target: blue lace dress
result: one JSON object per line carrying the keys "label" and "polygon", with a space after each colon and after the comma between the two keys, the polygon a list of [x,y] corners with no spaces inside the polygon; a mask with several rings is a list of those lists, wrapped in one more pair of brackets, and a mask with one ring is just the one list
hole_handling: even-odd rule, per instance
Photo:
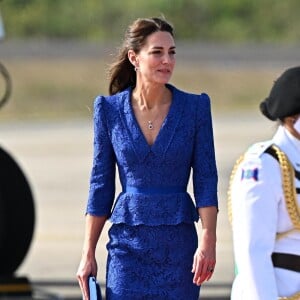
{"label": "blue lace dress", "polygon": [[[169,299],[196,300],[199,296],[199,287],[193,284],[191,271],[194,253],[198,242],[194,223],[199,218],[196,207],[217,206],[217,178],[209,97],[205,94],[195,95],[181,91],[171,85],[166,85],[172,91],[172,103],[154,144],[149,146],[135,118],[131,104],[131,87],[113,96],[100,96],[96,98],[94,106],[94,156],[87,210],[88,214],[96,216],[109,216],[112,223],[109,233],[106,287],[106,300],[137,300],[146,299],[165,300]],[[115,194],[115,170],[117,164],[122,191],[114,202]],[[187,186],[192,169],[193,171],[194,202],[187,192]]]}

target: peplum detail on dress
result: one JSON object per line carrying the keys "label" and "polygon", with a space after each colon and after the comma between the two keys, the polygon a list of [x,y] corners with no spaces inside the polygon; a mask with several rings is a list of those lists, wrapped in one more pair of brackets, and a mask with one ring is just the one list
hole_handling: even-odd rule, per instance
{"label": "peplum detail on dress", "polygon": [[122,192],[118,197],[110,218],[111,222],[117,224],[124,223],[130,225],[139,225],[141,224],[150,226],[169,225],[176,225],[182,223],[190,223],[197,222],[199,218],[195,205],[191,197],[187,192],[179,193],[170,193],[162,195],[160,194],[148,194],[136,193],[134,194],[126,192]]}

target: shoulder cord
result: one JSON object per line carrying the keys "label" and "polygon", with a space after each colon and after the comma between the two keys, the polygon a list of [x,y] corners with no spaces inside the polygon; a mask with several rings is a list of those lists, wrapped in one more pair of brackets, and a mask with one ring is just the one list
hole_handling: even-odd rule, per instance
{"label": "shoulder cord", "polygon": [[297,292],[297,293],[289,297],[279,297],[278,300],[299,300],[300,298],[300,292]]}
{"label": "shoulder cord", "polygon": [[[279,161],[281,171],[283,192],[285,197],[286,207],[294,228],[288,231],[281,233],[277,233],[277,239],[279,239],[294,231],[300,231],[300,209],[297,202],[297,196],[294,181],[294,175],[295,177],[294,169],[291,164],[284,152],[279,149],[279,147],[273,145],[271,146],[275,151]],[[236,162],[234,166],[230,177],[228,193],[228,199],[227,203],[228,207],[228,215],[229,221],[232,225],[232,204],[231,193],[233,180],[238,168],[238,167],[244,158],[243,154]]]}
{"label": "shoulder cord", "polygon": [[300,231],[300,210],[299,206],[297,202],[297,197],[295,185],[294,181],[295,179],[295,174],[294,169],[286,155],[276,146],[272,144],[272,148],[275,150],[278,157],[281,169],[283,191],[285,199],[287,211],[294,226],[294,230]]}
{"label": "shoulder cord", "polygon": [[229,181],[229,186],[227,194],[227,206],[228,218],[231,225],[232,225],[232,218],[233,220],[232,211],[232,199],[231,194],[233,181],[236,173],[239,166],[243,160],[245,155],[241,155],[236,161],[232,170]]}

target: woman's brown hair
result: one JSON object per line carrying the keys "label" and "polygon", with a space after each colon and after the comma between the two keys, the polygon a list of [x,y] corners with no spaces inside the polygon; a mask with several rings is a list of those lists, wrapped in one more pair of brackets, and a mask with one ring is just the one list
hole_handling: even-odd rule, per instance
{"label": "woman's brown hair", "polygon": [[136,85],[136,73],[134,67],[131,63],[128,58],[128,51],[132,50],[136,53],[138,53],[144,45],[148,36],[155,32],[160,31],[164,31],[169,32],[173,37],[173,27],[165,20],[161,18],[139,18],[132,23],[128,28],[125,34],[125,38],[122,47],[121,47],[114,63],[112,63],[109,69],[109,94],[112,95],[117,93],[125,89],[130,86],[133,87]]}

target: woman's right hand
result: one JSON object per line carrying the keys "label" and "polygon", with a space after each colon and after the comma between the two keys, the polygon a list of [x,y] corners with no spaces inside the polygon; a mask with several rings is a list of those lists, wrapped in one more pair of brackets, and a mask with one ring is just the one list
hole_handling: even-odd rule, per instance
{"label": "woman's right hand", "polygon": [[85,236],[83,249],[82,256],[78,269],[77,273],[77,277],[83,296],[83,300],[90,300],[89,295],[88,277],[91,276],[97,277],[97,264],[95,256],[96,246],[107,217],[105,216],[100,217],[94,216],[87,214],[86,219]]}
{"label": "woman's right hand", "polygon": [[88,277],[91,276],[97,276],[97,263],[95,257],[89,258],[87,256],[83,256],[80,262],[77,273],[76,274],[82,293],[83,297],[84,300],[89,300],[89,294]]}

